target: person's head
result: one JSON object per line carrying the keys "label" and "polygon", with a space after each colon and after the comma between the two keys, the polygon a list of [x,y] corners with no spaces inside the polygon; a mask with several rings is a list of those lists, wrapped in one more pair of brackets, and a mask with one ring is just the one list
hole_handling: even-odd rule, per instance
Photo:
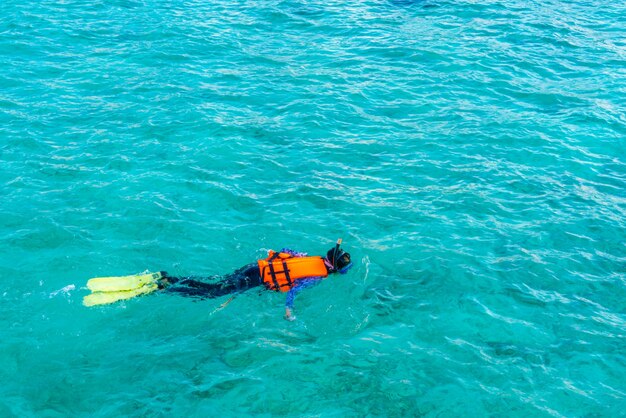
{"label": "person's head", "polygon": [[353,265],[351,261],[350,254],[341,249],[338,244],[329,250],[324,260],[326,264],[329,269],[330,273],[336,273],[345,274]]}

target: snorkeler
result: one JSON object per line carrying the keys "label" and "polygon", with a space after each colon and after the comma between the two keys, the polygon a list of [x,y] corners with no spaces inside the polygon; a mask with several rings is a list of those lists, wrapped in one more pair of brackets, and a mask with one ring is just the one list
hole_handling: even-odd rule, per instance
{"label": "snorkeler", "polygon": [[200,280],[190,277],[173,277],[163,272],[126,276],[93,278],[88,281],[87,286],[93,293],[84,297],[83,304],[89,306],[108,304],[161,290],[184,295],[205,298],[215,298],[231,294],[236,294],[262,285],[269,290],[287,292],[285,319],[294,320],[292,312],[295,296],[304,289],[314,286],[330,275],[336,273],[345,274],[352,266],[350,255],[341,248],[341,238],[334,247],[329,250],[325,256],[312,256],[284,248],[281,252],[269,251],[268,257],[238,269],[232,273],[221,277],[216,281]]}

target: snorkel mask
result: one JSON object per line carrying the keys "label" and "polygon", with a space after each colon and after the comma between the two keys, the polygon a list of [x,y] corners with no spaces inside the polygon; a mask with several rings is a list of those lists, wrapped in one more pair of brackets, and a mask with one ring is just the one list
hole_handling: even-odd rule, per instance
{"label": "snorkel mask", "polygon": [[352,268],[353,264],[351,261],[350,254],[346,252],[342,249],[340,247],[342,239],[338,239],[336,245],[333,249],[329,250],[326,257],[327,261],[331,264],[332,268],[332,272],[337,272],[341,274],[346,274],[349,269]]}

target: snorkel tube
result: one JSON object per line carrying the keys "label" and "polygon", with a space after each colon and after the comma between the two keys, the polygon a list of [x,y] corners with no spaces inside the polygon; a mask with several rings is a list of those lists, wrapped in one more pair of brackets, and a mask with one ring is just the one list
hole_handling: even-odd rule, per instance
{"label": "snorkel tube", "polygon": [[340,246],[342,242],[342,238],[339,238],[336,243],[335,249],[333,253],[333,257],[332,264],[333,268],[336,268],[336,259],[337,255],[339,252]]}

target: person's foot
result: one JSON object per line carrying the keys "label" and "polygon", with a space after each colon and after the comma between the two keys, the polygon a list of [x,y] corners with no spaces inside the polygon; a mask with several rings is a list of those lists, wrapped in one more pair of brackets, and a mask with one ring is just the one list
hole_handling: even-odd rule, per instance
{"label": "person's foot", "polygon": [[156,281],[157,285],[159,289],[163,289],[170,285],[171,283],[168,276],[167,276],[166,272],[160,272],[161,276],[161,278]]}

